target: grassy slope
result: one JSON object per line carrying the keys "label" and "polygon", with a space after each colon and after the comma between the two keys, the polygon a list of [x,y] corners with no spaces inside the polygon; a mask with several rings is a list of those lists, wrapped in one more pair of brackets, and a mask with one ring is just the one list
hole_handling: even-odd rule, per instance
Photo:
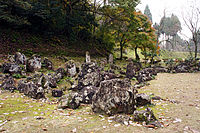
{"label": "grassy slope", "polygon": [[16,52],[22,52],[27,55],[29,56],[33,54],[39,54],[45,56],[54,56],[52,57],[59,56],[76,56],[74,57],[86,55],[85,54],[86,51],[89,51],[91,55],[97,55],[98,52],[95,50],[91,43],[87,42],[79,41],[73,42],[69,42],[67,37],[63,35],[61,36],[43,36],[36,34],[32,34],[24,32],[20,32],[16,30],[2,29],[0,27],[0,54],[12,54]]}

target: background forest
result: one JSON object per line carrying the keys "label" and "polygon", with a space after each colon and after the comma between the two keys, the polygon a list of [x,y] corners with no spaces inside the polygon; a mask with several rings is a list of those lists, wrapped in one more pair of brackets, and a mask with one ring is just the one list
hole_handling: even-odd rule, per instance
{"label": "background forest", "polygon": [[117,55],[121,60],[123,57],[123,53],[127,54],[127,50],[131,50],[134,54],[136,60],[139,60],[141,55],[146,59],[152,59],[156,56],[166,52],[167,51],[183,51],[190,52],[195,51],[195,59],[199,50],[196,44],[199,44],[199,28],[196,29],[195,33],[197,33],[195,39],[193,37],[188,41],[182,39],[178,34],[182,29],[181,24],[177,16],[173,14],[170,16],[166,16],[165,11],[159,23],[153,24],[152,15],[147,4],[144,14],[140,11],[136,10],[136,6],[141,2],[138,0],[129,0],[125,1],[121,0],[107,0],[101,1],[93,0],[95,1],[83,0],[6,0],[8,1],[0,0],[0,33],[1,53],[8,52],[12,53],[18,51],[30,54],[36,52],[52,54],[79,55],[84,55],[86,51],[90,51],[91,54],[95,55],[108,56],[109,53],[120,53]]}

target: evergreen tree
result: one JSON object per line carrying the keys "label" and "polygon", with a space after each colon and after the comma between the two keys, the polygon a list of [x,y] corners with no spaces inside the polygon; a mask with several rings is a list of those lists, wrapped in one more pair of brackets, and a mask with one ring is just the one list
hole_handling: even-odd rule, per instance
{"label": "evergreen tree", "polygon": [[152,15],[151,13],[148,5],[146,5],[144,12],[144,13],[149,19],[153,24]]}

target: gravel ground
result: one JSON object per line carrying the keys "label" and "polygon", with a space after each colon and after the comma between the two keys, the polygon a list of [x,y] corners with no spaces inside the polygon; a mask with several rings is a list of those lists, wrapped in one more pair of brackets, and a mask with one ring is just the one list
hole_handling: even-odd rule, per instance
{"label": "gravel ground", "polygon": [[[101,133],[123,133],[166,133],[200,133],[200,73],[193,73],[191,74],[158,74],[155,80],[151,81],[149,86],[144,87],[139,90],[139,92],[144,92],[155,96],[159,96],[165,100],[158,101],[152,101],[156,106],[152,109],[159,120],[164,123],[164,127],[157,129],[151,129],[139,126],[135,126],[131,125],[127,126],[108,121],[108,118],[97,115],[92,113],[90,106],[86,105],[82,106],[81,109],[75,110],[57,110],[55,105],[55,107],[51,108],[45,105],[41,111],[39,108],[34,108],[34,113],[31,113],[31,110],[24,109],[25,113],[17,114],[20,116],[15,118],[12,114],[9,118],[6,113],[11,113],[12,107],[23,106],[23,104],[19,103],[15,102],[16,106],[11,106],[13,105],[5,106],[10,103],[5,101],[10,98],[17,101],[18,93],[14,94],[8,93],[4,94],[0,94],[1,104],[0,110],[4,109],[8,112],[4,112],[4,114],[0,114],[0,132],[17,133],[38,133],[42,132],[59,133],[81,132],[86,133],[90,133],[94,132]],[[32,101],[25,98],[23,99],[27,102],[23,102],[31,107]],[[33,105],[40,107],[42,103],[37,103],[37,102]],[[6,109],[7,106],[9,109]]]}

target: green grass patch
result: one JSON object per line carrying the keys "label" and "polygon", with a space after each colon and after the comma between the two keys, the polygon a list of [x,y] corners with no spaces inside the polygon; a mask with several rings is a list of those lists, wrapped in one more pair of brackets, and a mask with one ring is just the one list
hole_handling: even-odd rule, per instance
{"label": "green grass patch", "polygon": [[47,116],[52,114],[52,110],[56,109],[55,108],[55,105],[45,104],[47,103],[42,103],[36,100],[31,99],[27,97],[20,95],[22,94],[16,93],[5,93],[0,95],[0,99],[4,99],[6,100],[1,100],[1,105],[0,114],[0,120],[7,120],[11,119],[11,120],[15,119],[16,120],[21,119],[25,117],[43,116]]}

